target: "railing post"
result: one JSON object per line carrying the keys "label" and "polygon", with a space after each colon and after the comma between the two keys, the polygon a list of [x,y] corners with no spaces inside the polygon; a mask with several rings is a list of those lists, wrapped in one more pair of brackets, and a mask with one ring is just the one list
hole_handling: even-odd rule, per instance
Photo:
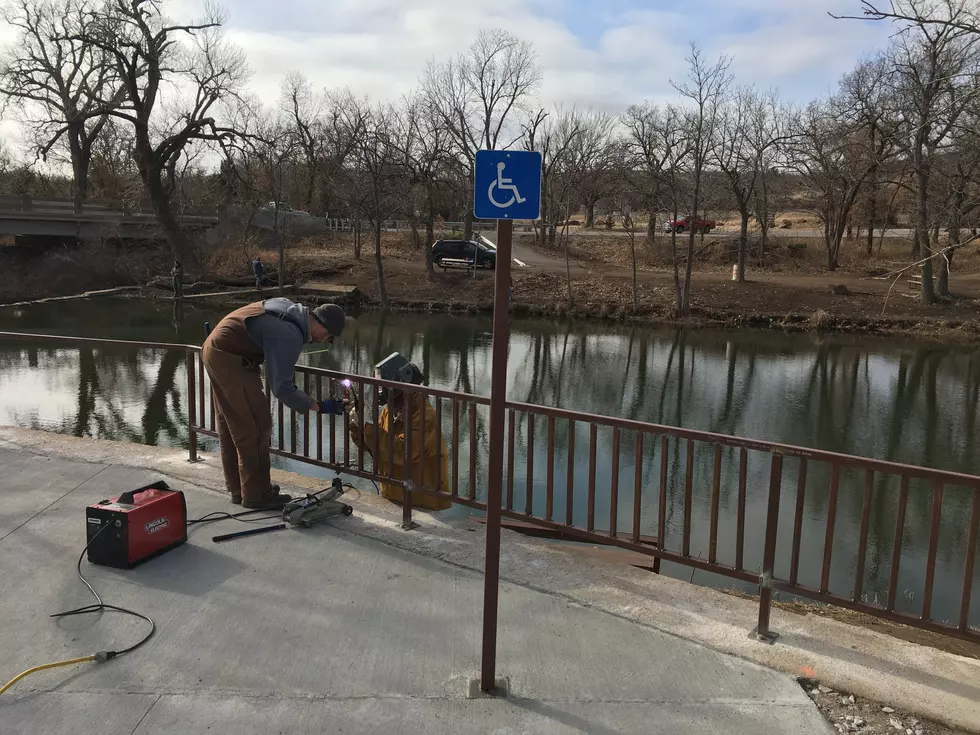
{"label": "railing post", "polygon": [[186,359],[187,377],[188,424],[189,462],[198,462],[197,450],[196,413],[196,389],[194,352],[188,349],[185,354]]}
{"label": "railing post", "polygon": [[412,493],[414,485],[413,481],[410,479],[405,482],[403,489],[403,515],[401,527],[404,530],[412,530],[419,527],[412,519],[412,508],[413,506]]}
{"label": "railing post", "polygon": [[772,589],[772,583],[776,546],[779,503],[781,490],[782,456],[774,453],[771,463],[768,506],[765,535],[765,543],[759,594],[760,600],[758,626],[752,634],[757,640],[772,644],[779,635],[769,630]]}

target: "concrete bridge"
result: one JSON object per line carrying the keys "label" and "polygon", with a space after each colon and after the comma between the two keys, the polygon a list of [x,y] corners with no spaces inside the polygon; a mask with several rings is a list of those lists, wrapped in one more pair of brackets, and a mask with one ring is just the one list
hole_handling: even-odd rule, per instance
{"label": "concrete bridge", "polygon": [[[72,199],[41,199],[5,196],[0,198],[0,236],[32,236],[66,238],[116,238],[140,240],[161,238],[163,234],[154,212],[145,210],[132,210],[117,202],[86,200],[78,202]],[[194,230],[210,229],[221,221],[223,214],[218,207],[188,209],[177,215],[177,220],[183,227]]]}

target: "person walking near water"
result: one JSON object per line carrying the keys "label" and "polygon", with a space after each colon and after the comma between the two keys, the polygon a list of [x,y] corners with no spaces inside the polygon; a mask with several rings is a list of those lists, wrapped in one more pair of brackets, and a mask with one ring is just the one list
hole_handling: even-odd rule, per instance
{"label": "person walking near water", "polygon": [[264,270],[261,258],[258,254],[252,262],[252,267],[255,278],[255,286],[258,288],[262,287],[264,277],[263,272]]}
{"label": "person walking near water", "polygon": [[344,414],[344,402],[335,400],[316,401],[295,385],[294,378],[295,365],[304,345],[312,342],[330,343],[344,331],[346,316],[338,305],[328,304],[311,309],[285,298],[273,298],[244,306],[225,316],[213,329],[202,346],[203,363],[211,381],[224,478],[232,502],[251,509],[280,509],[292,496],[280,493],[278,486],[271,485],[270,448],[272,421],[260,374],[260,366],[266,362],[270,391],[286,406],[302,413],[312,410],[337,414]]}

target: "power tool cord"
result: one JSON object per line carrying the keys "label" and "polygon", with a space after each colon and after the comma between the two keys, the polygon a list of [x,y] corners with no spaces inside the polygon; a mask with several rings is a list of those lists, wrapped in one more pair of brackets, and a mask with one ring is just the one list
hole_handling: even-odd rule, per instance
{"label": "power tool cord", "polygon": [[155,624],[150,617],[134,611],[105,603],[99,594],[85,578],[81,570],[81,562],[90,546],[111,524],[106,523],[88,542],[82,550],[78,558],[76,566],[78,576],[96,599],[98,603],[51,615],[52,618],[57,618],[84,614],[106,610],[112,610],[140,618],[150,624],[150,630],[140,641],[124,649],[100,651],[92,655],[49,663],[33,667],[17,675],[3,686],[0,690],[0,694],[4,693],[14,684],[21,679],[33,673],[47,669],[92,661],[101,663],[133,651],[148,641],[155,634]]}

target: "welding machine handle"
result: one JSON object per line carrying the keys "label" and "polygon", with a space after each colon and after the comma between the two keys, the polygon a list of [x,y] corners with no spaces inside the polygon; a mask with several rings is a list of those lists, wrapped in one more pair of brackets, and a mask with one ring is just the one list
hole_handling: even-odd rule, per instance
{"label": "welding machine handle", "polygon": [[129,505],[133,504],[135,499],[135,495],[150,490],[170,490],[169,486],[166,482],[161,480],[146,486],[133,490],[125,492],[120,496],[116,502]]}

